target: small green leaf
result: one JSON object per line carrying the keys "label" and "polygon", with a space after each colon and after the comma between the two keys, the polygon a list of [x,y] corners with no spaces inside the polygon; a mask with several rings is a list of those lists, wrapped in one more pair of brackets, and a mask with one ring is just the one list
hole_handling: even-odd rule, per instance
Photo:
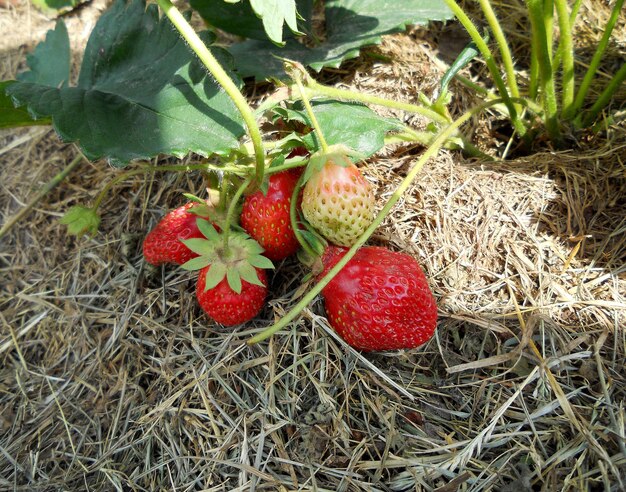
{"label": "small green leaf", "polygon": [[242,290],[242,286],[241,277],[239,271],[235,269],[227,269],[226,273],[227,281],[229,286],[235,293],[240,294]]}
{"label": "small green leaf", "polygon": [[30,69],[29,71],[19,74],[17,78],[20,82],[38,84],[58,88],[67,86],[70,73],[70,49],[68,33],[64,22],[58,19],[55,29],[47,32],[45,40],[37,45],[33,53],[27,56],[27,63]]}
{"label": "small green leaf", "polygon": [[[466,66],[480,53],[474,42],[470,42],[461,52],[456,59],[443,76],[440,85],[441,89],[440,90],[441,93],[445,92],[451,80]],[[486,44],[489,40],[489,36],[487,32],[483,37]]]}
{"label": "small green leaf", "polygon": [[240,265],[238,269],[240,275],[242,279],[251,284],[260,286],[264,286],[264,285],[259,278],[257,270],[253,266],[245,262]]}
{"label": "small green leaf", "polygon": [[254,267],[265,269],[273,269],[274,267],[273,263],[269,259],[264,256],[260,255],[253,255],[248,260],[250,264]]}
{"label": "small green leaf", "polygon": [[97,231],[101,220],[97,213],[94,209],[87,207],[78,205],[70,208],[60,220],[60,223],[68,226],[68,233],[72,235],[81,236],[85,234],[94,235]]}
{"label": "small green leaf", "polygon": [[209,265],[214,260],[209,256],[199,256],[189,260],[180,267],[185,270],[192,271],[201,269]]}
{"label": "small green leaf", "polygon": [[205,285],[204,290],[205,292],[216,287],[224,278],[226,274],[226,266],[222,263],[218,263],[211,264],[208,270],[205,281]]}
{"label": "small green leaf", "polygon": [[200,231],[209,241],[216,242],[220,240],[220,237],[214,226],[208,221],[199,217],[196,221],[197,226]]}
{"label": "small green leaf", "polygon": [[180,241],[188,248],[195,253],[202,256],[206,256],[213,257],[215,250],[215,242],[200,238],[192,238]]}

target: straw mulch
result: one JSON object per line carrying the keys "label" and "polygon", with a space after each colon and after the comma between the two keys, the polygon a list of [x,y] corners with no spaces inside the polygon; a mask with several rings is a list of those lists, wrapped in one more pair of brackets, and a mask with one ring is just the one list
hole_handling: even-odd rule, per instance
{"label": "straw mulch", "polygon": [[[166,210],[182,204],[184,191],[203,193],[202,177],[194,173],[133,177],[116,185],[102,205],[102,230],[93,238],[71,239],[57,220],[71,204],[88,203],[117,172],[102,162],[84,163],[0,241],[0,490],[136,490],[484,491],[624,490],[626,471],[625,420],[626,284],[626,128],[618,123],[579,147],[559,152],[544,151],[502,163],[466,160],[458,152],[444,151],[427,166],[371,241],[413,254],[424,267],[439,304],[440,320],[436,336],[419,350],[364,355],[349,348],[329,328],[320,300],[309,306],[299,320],[266,342],[250,347],[243,342],[290,310],[307,270],[292,259],[281,263],[272,278],[272,300],[255,321],[232,330],[212,324],[194,302],[194,276],[174,267],[150,270],[141,257],[140,240]],[[325,72],[323,80],[414,102],[418,91],[431,95],[444,68],[436,37],[415,29],[406,34],[392,36],[340,70]],[[19,211],[36,191],[78,154],[72,145],[61,143],[49,128],[35,128],[0,132],[0,224]],[[24,3],[0,11],[2,33],[16,31],[16,44],[2,40],[2,78],[14,77],[28,51],[52,25]],[[405,145],[389,147],[362,166],[383,205],[424,149]],[[491,113],[467,128],[485,147],[495,144],[496,115]],[[102,5],[94,4],[67,19],[87,31]],[[455,86],[457,109],[472,106],[474,96]],[[419,119],[398,115],[419,127]]]}

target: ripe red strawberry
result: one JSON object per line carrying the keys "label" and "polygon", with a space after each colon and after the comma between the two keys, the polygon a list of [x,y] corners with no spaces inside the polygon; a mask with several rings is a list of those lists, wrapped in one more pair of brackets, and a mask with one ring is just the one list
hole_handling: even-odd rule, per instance
{"label": "ripe red strawberry", "polygon": [[322,167],[314,171],[304,186],[302,205],[302,212],[308,223],[312,226],[329,241],[335,244],[345,246],[351,246],[373,221],[375,200],[371,187],[357,168],[346,155],[339,152],[335,152],[326,156],[320,156],[324,159]]}
{"label": "ripe red strawberry", "polygon": [[202,204],[191,202],[173,210],[163,217],[156,227],[148,233],[143,242],[143,253],[145,260],[149,263],[157,266],[167,263],[173,263],[181,265],[198,255],[192,251],[180,241],[184,239],[204,237],[198,229],[196,222],[198,215],[189,211],[192,207],[202,207]]}
{"label": "ripe red strawberry", "polygon": [[271,260],[281,260],[295,253],[300,248],[292,227],[290,219],[290,210],[291,198],[297,182],[301,173],[300,169],[295,169],[277,173],[270,176],[268,189],[265,196],[262,191],[258,191],[245,198],[240,218],[242,228],[264,248],[264,255]]}
{"label": "ripe red strawberry", "polygon": [[267,276],[265,270],[259,268],[255,269],[262,286],[250,283],[244,280],[241,281],[241,290],[239,294],[232,290],[225,276],[215,287],[205,290],[207,272],[214,266],[210,265],[200,271],[196,288],[196,296],[201,307],[213,320],[226,326],[237,325],[249,321],[259,313],[263,306],[267,293]]}
{"label": "ripe red strawberry", "polygon": [[[355,255],[322,291],[327,315],[331,325],[346,342],[357,349],[368,351],[411,349],[423,344],[431,338],[436,328],[437,308],[425,276],[416,260],[407,254],[394,252],[381,247],[362,247]],[[322,257],[325,275],[343,256],[347,249],[329,246]]]}

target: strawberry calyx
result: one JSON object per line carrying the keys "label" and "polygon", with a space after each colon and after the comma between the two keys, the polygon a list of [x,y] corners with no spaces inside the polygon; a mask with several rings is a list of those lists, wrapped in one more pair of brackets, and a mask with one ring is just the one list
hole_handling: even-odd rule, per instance
{"label": "strawberry calyx", "polygon": [[225,277],[230,288],[238,295],[242,290],[242,282],[264,286],[255,268],[266,269],[274,268],[272,262],[262,254],[264,250],[255,240],[243,232],[233,231],[229,234],[227,245],[224,239],[224,235],[219,233],[211,223],[199,217],[196,222],[199,230],[206,237],[188,239],[182,241],[189,249],[198,255],[181,266],[186,270],[200,270],[211,265],[206,277],[204,291],[215,288]]}

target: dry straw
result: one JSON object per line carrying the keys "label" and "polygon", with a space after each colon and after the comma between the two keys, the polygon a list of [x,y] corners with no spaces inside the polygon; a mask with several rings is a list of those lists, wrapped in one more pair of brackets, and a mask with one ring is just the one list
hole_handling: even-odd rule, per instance
{"label": "dry straw", "polygon": [[[181,191],[202,192],[203,182],[198,174],[135,178],[118,185],[104,204],[102,230],[94,239],[69,239],[55,220],[73,203],[88,201],[114,171],[102,163],[85,164],[52,192],[0,242],[0,490],[307,490],[356,491],[621,490],[626,473],[625,424],[626,218],[626,130],[617,123],[581,147],[562,153],[545,152],[503,163],[472,162],[446,151],[430,164],[377,233],[373,241],[414,255],[423,264],[440,305],[438,335],[421,350],[365,356],[349,348],[330,330],[320,302],[313,303],[300,320],[265,343],[249,347],[243,342],[285,313],[300,292],[300,278],[307,272],[293,260],[281,264],[272,282],[274,297],[258,319],[242,328],[226,329],[211,325],[193,300],[194,282],[188,273],[171,267],[149,272],[142,260],[137,243],[167,208],[181,204]],[[345,69],[325,73],[325,81],[414,102],[418,90],[431,95],[444,68],[435,48],[437,32],[393,36]],[[49,130],[30,129],[0,133],[0,220],[2,224],[77,154],[71,145],[61,144]],[[367,163],[365,170],[382,199],[391,194],[422,149],[395,145]],[[33,25],[49,25],[23,4],[0,12],[5,41],[25,18]],[[24,46],[3,46],[3,77],[12,76],[24,58]],[[487,149],[498,122],[492,113],[475,122],[475,131]],[[453,109],[472,105],[474,96],[455,86]]]}

